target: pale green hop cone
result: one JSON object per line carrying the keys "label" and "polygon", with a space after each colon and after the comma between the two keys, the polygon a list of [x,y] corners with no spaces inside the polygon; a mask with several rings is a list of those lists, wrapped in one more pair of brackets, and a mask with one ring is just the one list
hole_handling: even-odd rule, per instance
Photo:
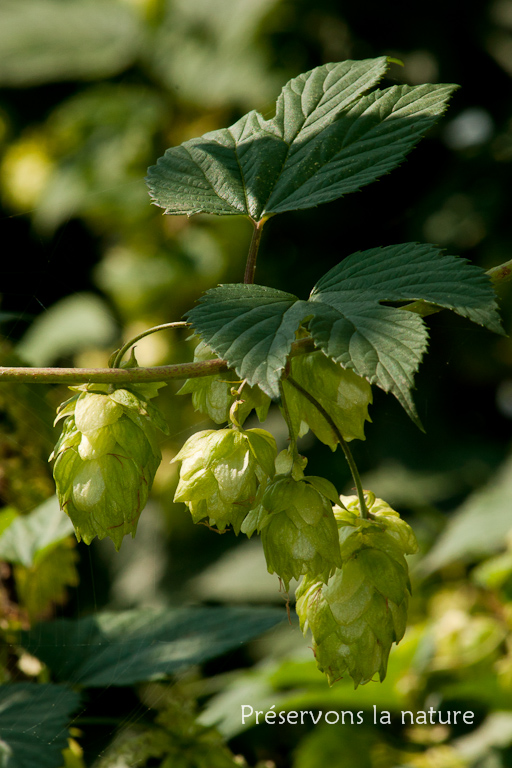
{"label": "pale green hop cone", "polygon": [[345,508],[335,507],[334,512],[338,528],[342,567],[333,574],[326,584],[308,575],[303,580],[296,593],[297,601],[296,608],[303,632],[311,630],[313,637],[313,648],[319,669],[325,673],[331,685],[348,673],[352,678],[356,687],[368,682],[378,675],[381,681],[385,678],[391,645],[401,640],[405,632],[409,597],[411,589],[405,555],[414,553],[417,549],[416,539],[409,525],[383,501],[369,494],[368,505],[370,519],[364,521],[359,515],[359,503],[357,497],[340,497]]}
{"label": "pale green hop cone", "polygon": [[274,438],[266,431],[259,429],[244,430],[238,429],[205,430],[195,434],[188,440],[173,461],[181,461],[180,477],[174,500],[186,502],[195,523],[205,520],[211,525],[223,530],[230,525],[238,535],[243,520],[254,505],[262,488],[274,473],[274,460],[277,452]]}
{"label": "pale green hop cone", "polygon": [[54,476],[60,505],[72,521],[78,539],[89,545],[96,535],[100,539],[110,537],[118,550],[125,535],[130,533],[134,536],[140,514],[146,503],[161,456],[156,437],[156,428],[166,431],[166,425],[161,415],[148,400],[157,394],[158,385],[137,385],[109,392],[107,385],[97,384],[71,388],[79,392],[60,407],[56,421],[65,419],[62,432],[50,459],[55,459]]}
{"label": "pale green hop cone", "polygon": [[[329,415],[346,442],[356,439],[365,440],[364,427],[366,421],[371,421],[368,412],[368,407],[372,402],[372,390],[367,380],[336,363],[321,351],[311,353],[295,357],[291,361],[291,376],[305,391],[311,393]],[[306,397],[284,378],[282,384],[294,434],[302,436],[310,429],[318,439],[335,450],[339,441],[331,426],[319,410]]]}
{"label": "pale green hop cone", "polygon": [[[182,395],[191,394],[194,409],[208,416],[217,424],[226,423],[230,418],[230,411],[237,397],[232,393],[240,387],[241,382],[232,371],[227,371],[221,374],[187,379],[177,394]],[[254,408],[260,422],[265,421],[270,404],[270,398],[257,386],[251,387],[246,383],[243,387],[239,398],[241,402],[237,410],[237,421],[241,425]],[[202,340],[196,348],[194,355],[194,362],[201,362],[217,358],[209,347]]]}
{"label": "pale green hop cone", "polygon": [[296,479],[290,475],[277,477],[266,489],[259,504],[247,517],[241,530],[250,537],[256,530],[261,535],[268,571],[279,575],[288,591],[291,578],[299,579],[302,575],[311,574],[317,580],[326,581],[341,563],[336,524],[331,502],[340,499],[333,485],[323,478],[307,477]]}

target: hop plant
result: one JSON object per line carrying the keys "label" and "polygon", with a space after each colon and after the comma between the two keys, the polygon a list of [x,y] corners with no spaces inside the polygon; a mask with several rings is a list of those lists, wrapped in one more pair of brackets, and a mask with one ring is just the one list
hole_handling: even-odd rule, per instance
{"label": "hop plant", "polygon": [[358,497],[341,497],[344,507],[334,507],[334,513],[337,524],[342,565],[325,584],[309,575],[304,578],[297,591],[297,609],[303,633],[309,628],[313,636],[313,648],[319,669],[325,672],[331,685],[348,672],[357,686],[369,682],[377,673],[381,681],[385,678],[391,645],[401,640],[405,632],[409,597],[411,590],[405,555],[414,553],[417,549],[416,539],[411,528],[388,504],[368,494],[369,519],[361,518]]}
{"label": "hop plant", "polygon": [[96,384],[71,387],[79,392],[60,406],[55,423],[65,418],[61,436],[50,458],[55,459],[54,476],[60,505],[70,518],[74,526],[77,538],[89,545],[96,535],[101,539],[109,536],[119,551],[124,536],[129,533],[135,535],[139,516],[146,503],[161,456],[156,439],[156,427],[167,433],[167,427],[158,410],[149,401],[163,384],[134,385],[127,389],[116,389],[109,393],[107,385]]}
{"label": "hop plant", "polygon": [[[321,351],[314,352],[291,359],[290,371],[294,380],[305,391],[313,394],[316,401],[328,413],[346,442],[356,439],[365,440],[364,427],[366,421],[371,421],[367,410],[372,401],[372,390],[367,380],[336,363]],[[310,429],[320,441],[335,450],[339,441],[337,436],[318,408],[284,378],[282,384],[286,399],[289,417],[295,434],[302,436]]]}
{"label": "hop plant", "polygon": [[210,524],[222,530],[231,525],[237,535],[242,523],[267,481],[274,473],[274,460],[277,452],[274,438],[266,431],[259,429],[245,430],[233,427],[233,429],[207,430],[197,433],[188,440],[173,461],[181,461],[180,477],[174,500],[186,502],[195,523],[207,518]]}
{"label": "hop plant", "polygon": [[[270,399],[258,386],[250,387],[247,383],[243,384],[241,391],[237,394],[237,384],[239,388],[241,383],[232,371],[228,371],[218,376],[210,376],[187,379],[177,394],[182,395],[191,394],[194,409],[210,417],[215,423],[220,424],[226,423],[230,418],[230,412],[234,404],[238,399],[237,420],[240,426],[254,408],[260,421],[265,421],[270,405]],[[201,362],[214,359],[215,356],[209,346],[201,341],[196,348],[194,355],[194,362]]]}
{"label": "hop plant", "polygon": [[279,575],[288,591],[291,578],[298,579],[305,574],[325,582],[341,563],[336,525],[331,502],[340,500],[336,490],[330,482],[320,477],[305,477],[302,471],[295,466],[289,474],[276,476],[263,493],[260,503],[247,517],[242,526],[242,531],[250,537],[256,530],[261,535],[268,571]]}

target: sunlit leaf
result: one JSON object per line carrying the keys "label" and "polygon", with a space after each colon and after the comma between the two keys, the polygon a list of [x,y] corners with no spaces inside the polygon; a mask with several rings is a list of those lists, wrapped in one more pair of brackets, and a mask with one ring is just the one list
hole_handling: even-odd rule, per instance
{"label": "sunlit leaf", "polygon": [[[367,380],[335,363],[321,352],[297,356],[291,363],[291,373],[294,381],[313,397],[327,412],[346,441],[357,439],[365,439],[364,431],[365,421],[369,421],[368,406],[372,401],[371,388]],[[304,434],[304,423],[324,443],[335,449],[339,441],[329,422],[325,418],[301,391],[284,379],[283,385],[289,416],[292,422],[295,434]]]}
{"label": "sunlit leaf", "polygon": [[420,425],[411,394],[414,378],[427,346],[427,332],[423,319],[417,314],[382,302],[403,303],[418,299],[451,309],[459,314],[496,332],[502,333],[493,289],[489,279],[482,270],[457,257],[444,254],[434,246],[415,243],[406,243],[354,253],[347,257],[320,279],[306,302],[286,293],[262,286],[241,284],[225,285],[207,291],[187,316],[196,331],[212,349],[252,385],[256,384],[273,398],[279,398],[279,382],[299,324],[309,319],[309,329],[317,345],[330,358],[388,392],[392,392],[413,420]]}
{"label": "sunlit leaf", "polygon": [[265,120],[259,112],[251,111],[229,128],[215,131],[172,148],[149,170],[147,179],[153,201],[168,213],[190,215],[201,212],[217,214],[243,214],[259,221],[273,214],[316,206],[361,188],[397,166],[444,111],[454,86],[448,85],[397,86],[367,93],[384,75],[387,65],[386,56],[375,59],[327,64],[300,75],[285,85],[277,101],[275,117]]}
{"label": "sunlit leaf", "polygon": [[15,564],[31,567],[39,554],[44,550],[49,551],[51,547],[55,546],[73,532],[73,527],[68,517],[60,508],[57,498],[53,496],[30,513],[26,515],[16,517],[6,529],[0,534],[0,559]]}
{"label": "sunlit leaf", "polygon": [[16,565],[13,570],[19,604],[26,611],[31,623],[47,615],[52,606],[66,602],[68,588],[78,586],[79,580],[77,568],[78,554],[75,547],[76,543],[74,537],[65,540],[61,543],[42,552],[31,567]]}

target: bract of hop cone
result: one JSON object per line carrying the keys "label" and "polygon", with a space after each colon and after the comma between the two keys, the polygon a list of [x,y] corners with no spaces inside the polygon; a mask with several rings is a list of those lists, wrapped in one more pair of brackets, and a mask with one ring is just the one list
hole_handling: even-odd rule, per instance
{"label": "bract of hop cone", "polygon": [[[270,405],[270,399],[258,386],[250,387],[245,381],[238,395],[235,391],[242,383],[233,371],[227,371],[217,375],[187,379],[178,392],[179,395],[191,394],[194,409],[206,415],[219,425],[228,422],[233,404],[238,400],[236,415],[237,422],[242,425],[249,414],[254,408],[260,422],[265,421]],[[197,346],[194,353],[194,362],[201,362],[217,358],[210,348],[202,340]]]}
{"label": "bract of hop cone", "polygon": [[180,477],[174,500],[186,502],[195,523],[204,520],[222,530],[229,526],[238,534],[244,518],[257,501],[258,496],[268,480],[274,473],[274,461],[277,452],[274,437],[262,429],[245,430],[238,428],[205,430],[191,436],[173,460],[181,462]]}
{"label": "bract of hop cone", "polygon": [[339,443],[338,437],[317,407],[304,395],[309,392],[329,415],[347,443],[355,439],[365,440],[364,428],[366,421],[371,421],[368,412],[368,407],[372,402],[372,390],[368,381],[350,369],[346,369],[328,357],[320,350],[291,359],[290,370],[293,378],[301,387],[303,391],[298,391],[284,378],[282,382],[289,415],[295,434],[302,436],[310,429],[320,441],[327,445],[334,451]]}
{"label": "bract of hop cone", "polygon": [[56,422],[65,419],[61,436],[50,458],[55,459],[54,476],[60,505],[70,518],[74,526],[77,538],[88,544],[95,538],[111,538],[118,550],[126,533],[135,535],[139,517],[147,501],[154,477],[161,460],[161,453],[156,439],[157,429],[167,431],[166,425],[159,411],[149,401],[163,384],[134,385],[109,391],[108,385],[96,384],[73,387],[78,393],[60,406]]}
{"label": "bract of hop cone", "polygon": [[326,581],[341,563],[336,524],[330,499],[336,501],[339,497],[333,485],[323,478],[306,476],[295,472],[296,476],[280,474],[266,488],[258,505],[249,514],[243,524],[242,531],[249,536],[256,531],[260,534],[269,573],[277,573],[288,591],[291,578],[299,579],[305,574],[316,580]]}
{"label": "bract of hop cone", "polygon": [[331,577],[326,584],[310,576],[305,577],[298,588],[296,608],[303,632],[311,630],[313,638],[313,648],[319,669],[325,673],[331,685],[348,673],[356,686],[369,682],[377,675],[381,681],[385,678],[389,653],[392,645],[402,639],[406,627],[408,602],[411,589],[405,555],[414,553],[417,548],[415,536],[409,525],[383,501],[369,495],[369,519],[363,519],[359,513],[358,497],[340,497],[345,507],[335,506],[334,513],[337,522],[342,565]]}

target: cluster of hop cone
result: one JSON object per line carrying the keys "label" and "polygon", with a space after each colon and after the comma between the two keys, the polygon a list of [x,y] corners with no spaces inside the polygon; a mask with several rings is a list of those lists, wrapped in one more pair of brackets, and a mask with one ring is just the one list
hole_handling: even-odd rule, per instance
{"label": "cluster of hop cone", "polygon": [[[244,385],[234,388],[234,375],[228,375],[187,380],[179,394],[192,394],[194,406],[220,424],[230,421],[230,428],[210,429],[193,434],[173,460],[181,464],[175,500],[187,504],[195,523],[204,522],[221,530],[231,527],[236,534],[260,534],[269,572],[278,574],[288,592],[291,579],[302,580],[296,591],[296,608],[304,634],[311,629],[316,662],[331,684],[349,673],[356,687],[378,677],[384,680],[391,645],[399,642],[405,633],[410,584],[405,556],[416,551],[417,543],[410,527],[387,503],[366,492],[364,517],[358,496],[340,496],[328,479],[304,475],[306,460],[297,453],[294,442],[278,455],[275,440],[269,432],[259,428],[243,429],[243,422],[252,409],[264,420],[270,401],[259,389]],[[118,550],[125,534],[134,533],[161,459],[156,430],[167,428],[152,400],[161,385],[149,384],[114,388],[107,385],[91,384],[73,388],[76,394],[60,407],[56,420],[65,419],[62,434],[53,453],[55,478],[60,504],[72,520],[78,538],[89,544],[94,537],[110,537]],[[361,436],[372,392],[367,382],[330,361],[320,352],[293,360],[294,379],[311,386],[310,375],[314,369],[318,401],[333,404],[346,440]],[[310,428],[334,450],[337,440],[294,390],[287,392],[287,419],[299,434]],[[212,353],[200,344],[195,359],[207,359]]]}

